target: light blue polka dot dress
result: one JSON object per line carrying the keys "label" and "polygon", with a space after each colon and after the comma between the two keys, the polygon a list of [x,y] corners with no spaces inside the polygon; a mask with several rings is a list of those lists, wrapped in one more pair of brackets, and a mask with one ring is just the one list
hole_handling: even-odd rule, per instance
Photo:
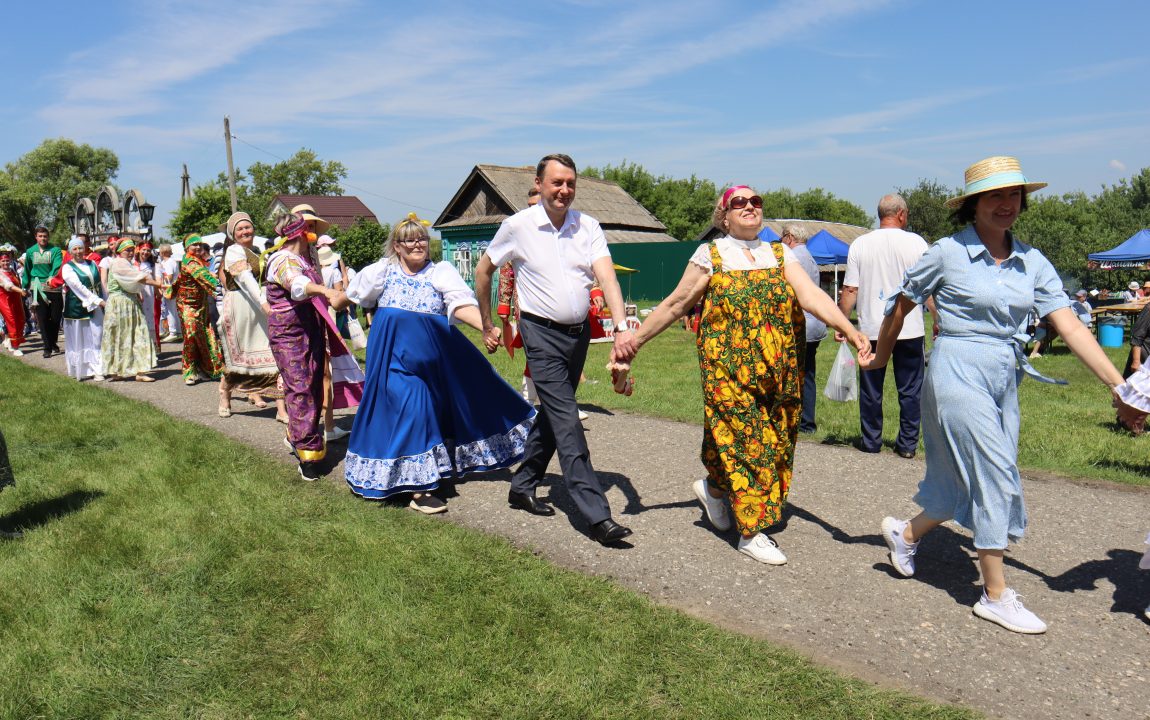
{"label": "light blue polka dot dress", "polygon": [[[932,347],[923,392],[923,432],[927,470],[914,499],[931,519],[952,519],[973,532],[976,549],[1005,549],[1009,540],[1020,540],[1028,523],[1016,461],[1020,418],[1017,389],[1024,372],[1045,381],[1026,361],[1014,336],[1032,308],[1041,316],[1070,305],[1055,269],[1039,251],[1011,237],[1012,254],[997,266],[972,225],[951,237],[939,239],[906,275],[900,293],[919,304],[933,295],[937,308],[940,333]],[[893,297],[886,310],[888,314],[895,306]]]}

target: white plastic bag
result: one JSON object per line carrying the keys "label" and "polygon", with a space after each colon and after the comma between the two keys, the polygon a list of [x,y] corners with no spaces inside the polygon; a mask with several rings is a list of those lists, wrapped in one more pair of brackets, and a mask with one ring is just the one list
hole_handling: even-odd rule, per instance
{"label": "white plastic bag", "polygon": [[839,343],[839,349],[824,390],[824,396],[832,401],[849,402],[858,401],[858,388],[857,365],[856,360],[850,348],[846,342]]}
{"label": "white plastic bag", "polygon": [[357,318],[348,317],[348,328],[350,337],[349,344],[352,349],[365,349],[367,346],[367,338]]}

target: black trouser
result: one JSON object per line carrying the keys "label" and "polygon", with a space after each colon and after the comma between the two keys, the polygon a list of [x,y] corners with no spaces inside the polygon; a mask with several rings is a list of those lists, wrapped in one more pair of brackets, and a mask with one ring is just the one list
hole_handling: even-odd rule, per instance
{"label": "black trouser", "polygon": [[45,292],[34,307],[42,343],[42,347],[45,352],[59,352],[58,342],[63,308],[63,292]]}
{"label": "black trouser", "polygon": [[539,413],[527,439],[523,463],[512,476],[511,491],[533,495],[553,456],[557,452],[568,492],[580,512],[591,525],[610,518],[610,508],[590,462],[589,452],[583,428],[579,419],[575,393],[586,358],[590,337],[590,326],[585,321],[581,334],[574,336],[524,319],[519,325],[528,364],[541,405]]}
{"label": "black trouser", "polygon": [[821,341],[806,342],[805,367],[804,383],[801,390],[802,410],[798,431],[806,433],[814,433],[817,429],[815,414],[817,395],[816,369],[817,351]]}
{"label": "black trouser", "polygon": [[[895,383],[899,398],[900,414],[899,434],[895,442],[895,450],[915,451],[918,443],[921,416],[920,405],[925,363],[924,354],[924,337],[896,341],[891,354],[890,363],[894,368]],[[885,376],[885,367],[860,371],[860,422],[863,446],[870,450],[879,450],[882,442],[883,410],[882,399]]]}

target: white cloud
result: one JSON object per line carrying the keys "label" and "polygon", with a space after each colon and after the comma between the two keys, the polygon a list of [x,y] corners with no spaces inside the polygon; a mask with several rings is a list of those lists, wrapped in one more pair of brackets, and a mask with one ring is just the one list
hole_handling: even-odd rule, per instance
{"label": "white cloud", "polygon": [[1121,161],[1117,159],[1113,159],[1108,162],[1109,167],[1120,172],[1126,172],[1127,168],[1126,164]]}

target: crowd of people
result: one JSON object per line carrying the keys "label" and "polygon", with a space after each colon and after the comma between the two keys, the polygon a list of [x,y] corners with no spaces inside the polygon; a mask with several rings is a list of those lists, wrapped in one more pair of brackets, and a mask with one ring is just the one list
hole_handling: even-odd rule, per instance
{"label": "crowd of people", "polygon": [[[934,528],[950,519],[972,532],[984,589],[973,613],[1017,633],[1042,633],[1047,627],[1006,584],[1002,552],[1025,533],[1027,518],[1017,461],[1018,385],[1023,375],[1053,383],[1030,364],[1018,336],[1032,314],[1048,325],[1107,388],[1121,423],[1140,433],[1150,408],[1150,347],[1133,348],[1125,379],[1099,347],[1055,270],[1039,251],[1014,236],[1011,228],[1039,183],[1027,179],[1015,158],[991,157],[967,168],[964,192],[946,202],[964,229],[931,245],[907,230],[906,200],[890,194],[878,202],[880,228],[857,239],[850,249],[843,292],[837,301],[823,292],[801,225],[786,226],[780,244],[761,241],[763,198],[747,185],[728,186],[716,200],[712,222],[723,235],[694,251],[675,290],[636,328],[622,320],[607,328],[597,318],[604,306],[613,320],[627,317],[605,236],[597,220],[573,208],[578,173],[571,157],[556,153],[539,160],[529,206],[504,221],[478,262],[473,291],[452,265],[430,259],[428,223],[411,214],[393,226],[379,261],[354,274],[340,268],[329,245],[316,246],[328,224],[303,205],[278,220],[275,243],[262,254],[253,249],[254,225],[244,212],[230,216],[216,270],[202,236],[186,238],[183,261],[175,268],[163,246],[156,263],[148,245],[124,238],[113,245],[114,258],[92,257],[85,238],[75,238],[64,255],[40,231],[19,272],[13,267],[14,247],[0,246],[0,305],[10,349],[19,353],[27,300],[37,320],[46,357],[54,352],[62,317],[68,373],[77,379],[113,377],[149,382],[160,339],[181,338],[183,381],[219,380],[219,417],[229,417],[234,392],[259,405],[273,398],[303,479],[321,478],[335,409],[357,407],[345,457],[345,479],[354,494],[370,499],[403,498],[413,510],[431,514],[447,510],[436,492],[444,478],[516,465],[508,492],[509,507],[543,517],[556,511],[535,493],[556,454],[568,493],[594,541],[617,545],[633,532],[616,521],[594,470],[575,398],[592,334],[611,333],[610,366],[617,391],[630,393],[629,367],[650,339],[692,314],[704,402],[701,459],[708,475],[691,486],[708,522],[720,532],[738,531],[737,551],[770,566],[788,562],[775,531],[787,501],[799,431],[814,431],[814,355],[829,328],[857,352],[862,384],[859,451],[881,451],[884,366],[893,363],[900,410],[896,454],[914,458],[922,431],[926,462],[913,519],[885,518],[879,523],[897,574],[913,577],[919,543]],[[477,329],[488,352],[522,347],[531,386],[529,399],[508,385],[456,326],[460,322]],[[363,373],[348,348],[350,307],[373,312]],[[924,304],[933,316],[935,337],[928,368],[924,351]],[[500,292],[497,326],[489,299],[497,271],[513,291]],[[1140,338],[1150,335],[1150,315]]]}

